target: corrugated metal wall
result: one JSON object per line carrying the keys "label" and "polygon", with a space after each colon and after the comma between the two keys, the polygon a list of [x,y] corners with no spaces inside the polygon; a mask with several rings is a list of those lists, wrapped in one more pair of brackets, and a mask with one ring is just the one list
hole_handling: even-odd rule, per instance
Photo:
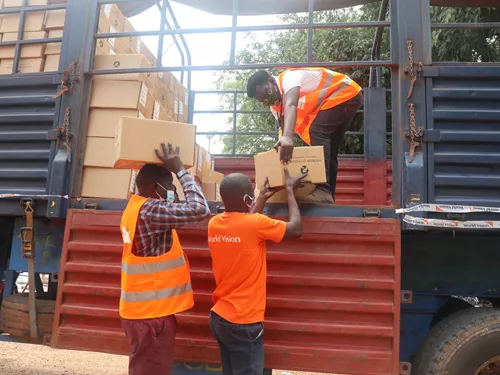
{"label": "corrugated metal wall", "polygon": [[[268,305],[266,319],[266,364],[267,368],[328,372],[328,373],[397,375],[398,371],[399,335],[400,226],[398,221],[382,219],[306,218],[304,224],[304,237],[300,240],[268,245]],[[118,316],[119,285],[122,244],[119,230],[120,212],[70,210],[67,221],[53,336],[53,346],[59,348],[91,350],[127,354],[127,346]],[[177,317],[180,324],[176,345],[176,356],[179,360],[217,362],[219,357],[215,342],[211,339],[208,326],[208,315],[214,283],[206,240],[206,223],[179,231],[182,244],[190,260],[196,304],[194,309]]]}
{"label": "corrugated metal wall", "polygon": [[57,85],[52,74],[43,76],[21,77],[10,77],[0,78],[0,194],[7,193],[14,193],[28,195],[46,195],[48,173],[50,167],[51,141],[47,140],[47,132],[53,128],[56,100],[52,98],[57,93]]}
{"label": "corrugated metal wall", "polygon": [[429,202],[445,204],[458,204],[500,207],[500,68],[481,67],[442,67],[437,70],[437,77],[426,80],[429,107],[428,129],[435,132],[436,142],[429,143]]}
{"label": "corrugated metal wall", "polygon": [[[378,195],[385,196],[386,200],[385,204],[391,205],[392,189],[392,160],[386,160],[386,175],[383,176],[384,182],[381,186],[385,186],[385,191],[372,191],[369,186],[365,186],[365,172],[368,168],[364,159],[353,159],[339,158],[339,173],[337,179],[336,203],[342,205],[361,205],[365,204],[366,197],[370,195]],[[215,169],[220,172],[226,174],[239,172],[247,174],[253,182],[255,178],[254,162],[252,158],[237,158],[225,157],[215,159]]]}

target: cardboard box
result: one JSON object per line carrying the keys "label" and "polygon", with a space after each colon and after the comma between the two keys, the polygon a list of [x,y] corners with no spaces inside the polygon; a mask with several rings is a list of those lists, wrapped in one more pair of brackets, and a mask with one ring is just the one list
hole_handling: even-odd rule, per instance
{"label": "cardboard box", "polygon": [[81,196],[83,197],[109,199],[129,199],[131,195],[135,192],[135,179],[137,172],[131,170],[106,168],[88,167],[84,167],[83,171]]}
{"label": "cardboard box", "polygon": [[100,13],[98,28],[98,32],[101,33],[109,33],[111,28],[111,24],[109,20],[106,16],[102,10]]}
{"label": "cardboard box", "polygon": [[219,202],[221,201],[220,190],[220,186],[218,183],[214,182],[203,182],[201,187],[205,197],[207,201],[212,201]]}
{"label": "cardboard box", "polygon": [[102,108],[125,109],[136,109],[143,113],[146,118],[151,119],[153,114],[154,106],[154,100],[146,85],[141,82],[133,81],[120,81],[94,80],[92,86],[92,93],[90,103],[90,108]]}
{"label": "cardboard box", "polygon": [[[89,113],[87,137],[105,137],[114,139],[117,127],[121,117],[130,117],[145,118],[137,109],[104,109],[92,108]],[[110,148],[114,150],[114,145]]]}
{"label": "cardboard box", "polygon": [[[22,6],[22,0],[3,0],[3,8],[21,8]],[[28,2],[28,6],[41,6],[48,5],[48,0],[29,0]]]}
{"label": "cardboard box", "polygon": [[99,167],[109,168],[113,168],[114,160],[114,145],[115,141],[114,138],[94,137],[87,137],[84,159],[84,166]]}
{"label": "cardboard box", "polygon": [[[34,58],[43,57],[44,55],[45,44],[35,44],[33,45],[25,45],[20,47],[20,54],[21,58]],[[4,46],[0,48],[0,59],[13,59],[15,54],[15,46]],[[46,31],[39,31],[37,32],[24,32],[24,40],[29,40],[42,39],[46,37]],[[17,41],[18,39],[18,35],[17,31],[12,33],[4,33],[2,38],[2,42]]]}
{"label": "cardboard box", "polygon": [[[36,31],[40,31],[44,30],[45,22],[46,19],[45,12],[30,12],[26,14],[24,32]],[[20,15],[18,12],[13,14],[7,14],[3,16],[1,20],[0,33],[19,32],[19,27]]]}
{"label": "cardboard box", "polygon": [[[96,56],[94,64],[94,70],[100,70],[126,69],[139,68],[150,68],[151,66],[143,55],[131,54],[118,54],[114,55],[104,55]],[[151,73],[133,73],[131,74],[118,74],[96,75],[93,80],[133,81],[139,81],[147,83],[149,87],[154,87],[155,80],[154,79],[155,75]]]}
{"label": "cardboard box", "polygon": [[155,56],[144,43],[141,42],[140,49],[140,54],[144,55],[149,62],[154,66],[156,66],[157,60]]}
{"label": "cardboard box", "polygon": [[[300,200],[301,197],[305,197],[311,194],[315,189],[316,185],[309,183],[304,183],[302,187],[297,188],[294,192],[295,197]],[[273,195],[269,200],[268,198],[267,203],[287,203],[288,199],[286,190],[282,190]],[[260,186],[256,185],[255,194],[257,198],[260,193]]]}
{"label": "cardboard box", "polygon": [[182,124],[171,122],[132,118],[128,117],[122,117],[118,125],[115,146],[115,159],[114,168],[139,169],[145,164],[150,163],[161,164],[154,150],[159,148],[161,142],[171,143],[173,145],[180,148],[180,157],[184,164],[188,168],[194,165],[194,161],[196,130],[196,126],[188,124]]}
{"label": "cardboard box", "polygon": [[[58,42],[59,43],[48,43],[45,48],[45,55],[60,55],[61,53],[61,47],[62,43]],[[47,37],[50,38],[62,38],[64,30],[60,29],[58,30],[50,30]]]}
{"label": "cardboard box", "polygon": [[98,39],[96,42],[96,50],[95,54],[98,55],[109,55],[111,52],[111,47],[107,40],[103,39]]}
{"label": "cardboard box", "polygon": [[[293,156],[287,167],[292,176],[300,176],[303,172],[308,172],[308,176],[304,181],[316,184],[326,183],[326,177],[323,146],[315,146],[311,147],[294,147]],[[285,177],[284,168],[279,159],[279,153],[273,150],[257,154],[254,158],[255,162],[256,180],[257,187],[263,184],[265,177],[268,177],[270,187],[277,187],[285,185]]]}
{"label": "cardboard box", "polygon": [[[34,58],[30,59],[20,59],[19,63],[18,72],[23,73],[32,73],[41,72],[43,68],[44,64],[44,58]],[[12,74],[13,59],[3,59],[0,63],[0,74]]]}
{"label": "cardboard box", "polygon": [[107,4],[103,6],[103,11],[106,16],[110,22],[111,26],[113,27],[115,31],[110,31],[113,32],[123,32],[124,30],[125,22],[125,18],[116,4]]}
{"label": "cardboard box", "polygon": [[50,55],[46,57],[44,67],[44,72],[55,72],[59,71],[59,69],[60,55]]}
{"label": "cardboard box", "polygon": [[168,111],[157,101],[155,101],[154,111],[153,114],[153,118],[154,120],[167,121],[171,121],[169,114],[168,116]]}
{"label": "cardboard box", "polygon": [[64,29],[66,13],[66,9],[59,9],[57,10],[53,10],[47,11],[47,18],[45,26],[46,31],[47,30],[60,29]]}
{"label": "cardboard box", "polygon": [[132,48],[130,42],[130,38],[128,37],[123,37],[121,38],[114,38],[114,44],[115,42],[113,49],[117,56],[118,55],[131,55],[138,56]]}
{"label": "cardboard box", "polygon": [[206,150],[202,147],[196,144],[195,166],[194,164],[195,170],[194,175],[202,181],[204,181],[203,176],[207,177],[212,169],[212,163],[213,159],[211,154]]}
{"label": "cardboard box", "polygon": [[213,170],[204,170],[205,174],[201,177],[203,177],[202,182],[216,182],[217,184],[221,184],[223,179],[224,179],[225,175],[222,173],[217,172]]}

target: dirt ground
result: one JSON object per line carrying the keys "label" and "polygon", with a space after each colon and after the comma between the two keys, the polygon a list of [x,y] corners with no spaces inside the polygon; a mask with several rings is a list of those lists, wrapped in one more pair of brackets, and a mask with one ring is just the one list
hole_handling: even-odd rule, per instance
{"label": "dirt ground", "polygon": [[[11,375],[127,375],[127,357],[123,356],[103,354],[99,353],[74,351],[56,350],[46,346],[38,345],[23,344],[11,342],[0,341],[0,374]],[[287,372],[277,370],[273,372],[273,375],[315,375],[311,373]]]}

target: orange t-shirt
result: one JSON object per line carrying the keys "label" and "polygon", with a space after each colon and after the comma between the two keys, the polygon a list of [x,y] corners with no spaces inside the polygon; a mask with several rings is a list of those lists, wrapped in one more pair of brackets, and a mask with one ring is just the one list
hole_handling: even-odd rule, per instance
{"label": "orange t-shirt", "polygon": [[266,303],[266,240],[279,242],[283,239],[286,229],[286,222],[275,220],[260,214],[247,214],[235,212],[226,213],[211,218],[208,227],[208,243],[212,258],[213,271],[217,287],[213,294],[214,306],[211,310],[225,319],[235,324],[251,324],[263,321]]}

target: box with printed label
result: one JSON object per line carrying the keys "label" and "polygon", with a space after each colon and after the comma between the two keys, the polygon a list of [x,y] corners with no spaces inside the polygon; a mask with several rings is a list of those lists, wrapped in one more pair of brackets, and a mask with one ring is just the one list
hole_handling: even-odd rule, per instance
{"label": "box with printed label", "polygon": [[[25,32],[34,31],[40,31],[44,30],[46,18],[45,12],[30,12],[26,14],[24,30]],[[14,13],[12,14],[6,14],[1,18],[0,33],[19,32],[20,13]]]}
{"label": "box with printed label", "polygon": [[44,67],[44,72],[54,72],[59,70],[60,55],[50,55],[46,57]]}
{"label": "box with printed label", "polygon": [[98,39],[96,42],[96,55],[110,55],[112,50],[110,45],[107,40],[103,39]]}
{"label": "box with printed label", "polygon": [[209,201],[219,202],[221,201],[220,192],[220,184],[219,184],[215,182],[202,182],[202,190],[206,200]]}
{"label": "box with printed label", "polygon": [[[309,183],[305,183],[301,185],[301,186],[294,190],[294,195],[296,198],[300,198],[309,196],[315,189],[316,185]],[[266,203],[288,203],[288,198],[287,193],[285,189],[279,191],[266,201]],[[260,185],[256,184],[255,195],[257,198],[260,193]]]}
{"label": "box with printed label", "polygon": [[156,101],[155,100],[155,105],[154,109],[153,118],[155,120],[167,121],[171,121],[171,119],[169,115],[168,116],[168,111],[162,106],[160,102]]}
{"label": "box with printed label", "polygon": [[125,22],[125,18],[116,4],[107,4],[103,6],[102,10],[110,22],[110,23],[113,28],[115,30],[110,32],[123,32],[124,30]]}
{"label": "box with printed label", "polygon": [[[299,176],[306,172],[309,174],[304,181],[316,184],[326,183],[326,177],[323,146],[314,146],[312,147],[295,147],[293,151],[293,155],[287,167],[292,176]],[[261,187],[266,176],[269,180],[269,186],[274,187],[285,186],[285,177],[284,168],[279,159],[279,153],[274,150],[269,151],[257,154],[254,158],[255,162],[256,180],[257,185]]]}
{"label": "box with printed label", "polygon": [[[22,7],[22,0],[3,0],[3,8],[18,8]],[[43,6],[48,5],[48,0],[29,0],[28,2],[28,6]]]}
{"label": "box with printed label", "polygon": [[136,109],[143,113],[146,118],[152,118],[154,107],[154,99],[150,93],[146,85],[141,82],[135,81],[120,81],[94,80],[92,84],[92,93],[90,103],[90,108],[103,108],[126,109]]}
{"label": "box with printed label", "polygon": [[[20,47],[20,54],[21,58],[34,58],[43,57],[45,48],[45,44],[32,44],[30,45],[25,45]],[[13,59],[15,52],[15,46],[2,46],[0,49],[0,59]],[[46,31],[38,31],[36,32],[24,32],[24,40],[29,40],[42,39],[46,37]],[[18,35],[17,31],[12,33],[4,33],[2,38],[2,42],[17,41],[18,39]]]}
{"label": "box with printed label", "polygon": [[194,165],[196,126],[188,124],[126,117],[122,117],[119,122],[115,139],[115,168],[139,169],[146,163],[162,164],[154,151],[160,147],[160,142],[170,143],[175,147],[179,147],[180,151],[180,157],[187,169]]}
{"label": "box with printed label", "polygon": [[99,33],[109,33],[111,28],[111,24],[109,20],[106,16],[102,10],[101,10],[99,19],[98,30]]}
{"label": "box with printed label", "polygon": [[[94,70],[100,70],[126,69],[139,68],[150,68],[151,66],[143,55],[131,54],[118,54],[114,55],[102,55],[96,56],[94,64]],[[132,73],[130,74],[115,74],[95,75],[94,80],[132,81],[141,81],[147,83],[149,87],[154,87],[156,74],[150,73]]]}
{"label": "box with printed label", "polygon": [[129,199],[131,195],[135,192],[135,180],[137,172],[132,170],[92,167],[83,167],[82,186],[81,196],[83,197],[109,199]]}
{"label": "box with printed label", "polygon": [[[20,59],[18,68],[18,72],[23,73],[32,73],[41,72],[43,68],[44,64],[44,58],[32,58],[28,59]],[[2,59],[0,62],[0,74],[12,74],[13,63],[14,59]]]}
{"label": "box with printed label", "polygon": [[[45,48],[45,55],[60,55],[61,51],[61,44],[63,44],[59,42],[57,43],[48,43]],[[50,38],[62,38],[64,30],[60,29],[59,30],[55,29],[56,30],[50,30],[47,37]]]}
{"label": "box with printed label", "polygon": [[122,117],[130,117],[145,118],[145,116],[135,109],[109,109],[91,108],[89,114],[87,136],[92,137],[99,137],[114,138],[116,134],[116,129],[121,118]]}
{"label": "box with printed label", "polygon": [[210,171],[212,170],[212,165],[213,159],[211,154],[206,150],[202,147],[196,144],[195,166],[194,164],[195,170],[195,176],[204,182],[203,175],[208,176]]}
{"label": "box with printed label", "polygon": [[51,10],[47,12],[47,17],[45,27],[46,30],[60,29],[64,29],[65,20],[66,14],[66,10],[64,9],[61,9],[57,10]]}
{"label": "box with printed label", "polygon": [[140,48],[140,54],[144,55],[149,62],[154,66],[156,66],[157,60],[155,56],[144,43],[141,43]]}
{"label": "box with printed label", "polygon": [[84,166],[99,167],[109,168],[113,168],[114,160],[114,145],[115,141],[114,138],[96,137],[91,137],[87,136],[86,145],[84,159]]}
{"label": "box with printed label", "polygon": [[138,56],[135,52],[131,46],[130,42],[130,38],[126,37],[123,37],[119,38],[113,38],[114,40],[114,44],[113,51],[114,51],[116,55],[130,55],[134,54],[134,56]]}

